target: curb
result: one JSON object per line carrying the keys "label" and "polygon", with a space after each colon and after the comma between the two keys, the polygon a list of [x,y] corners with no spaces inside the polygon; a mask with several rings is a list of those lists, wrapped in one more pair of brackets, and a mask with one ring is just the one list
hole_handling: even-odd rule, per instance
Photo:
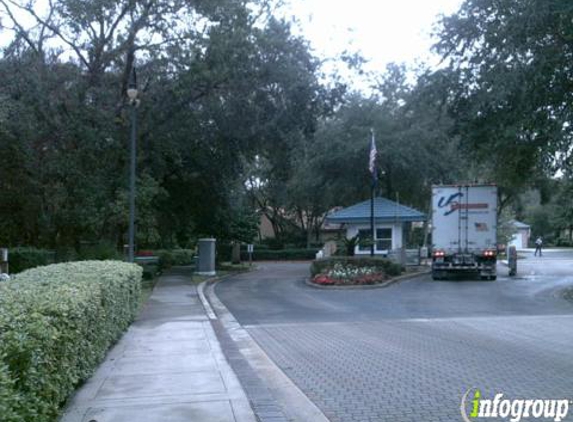
{"label": "curb", "polygon": [[206,280],[202,282],[197,286],[197,292],[200,300],[209,319],[212,320],[217,320],[217,317],[214,311],[206,297],[204,293],[204,289],[206,284],[208,284],[209,280]]}
{"label": "curb", "polygon": [[258,422],[329,422],[322,412],[276,364],[270,359],[266,353],[251,336],[238,322],[233,315],[217,297],[214,290],[216,283],[240,274],[228,274],[222,277],[206,280],[202,283],[206,289],[205,299],[212,304],[218,319],[211,321],[222,345],[225,345],[223,352],[244,388],[257,418]]}
{"label": "curb", "polygon": [[258,268],[254,266],[248,269],[230,273],[219,277],[214,276],[205,280],[198,285],[197,288],[198,295],[200,300],[209,319],[213,321],[218,319],[216,314],[211,305],[205,294],[205,287],[216,283],[230,277],[249,272],[254,271]]}
{"label": "curb", "polygon": [[419,277],[430,273],[432,269],[427,269],[422,271],[414,273],[402,275],[385,281],[383,283],[368,285],[350,285],[346,286],[340,285],[321,285],[311,282],[309,277],[303,280],[306,285],[313,288],[325,290],[362,290],[377,289],[384,288],[396,283],[407,280]]}

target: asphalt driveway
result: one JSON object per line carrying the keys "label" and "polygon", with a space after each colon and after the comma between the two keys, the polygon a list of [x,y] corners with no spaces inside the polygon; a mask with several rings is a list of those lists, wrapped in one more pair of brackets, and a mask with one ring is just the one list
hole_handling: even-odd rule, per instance
{"label": "asphalt driveway", "polygon": [[473,387],[481,388],[483,397],[501,392],[508,398],[573,398],[573,305],[561,297],[561,291],[573,282],[573,255],[546,251],[544,257],[521,260],[518,278],[505,278],[506,269],[501,266],[498,281],[432,281],[428,275],[381,289],[342,291],[325,291],[306,286],[302,280],[308,273],[308,264],[262,264],[259,271],[226,280],[216,287],[216,294],[275,362],[324,413],[332,421],[461,421],[460,404],[464,392]]}

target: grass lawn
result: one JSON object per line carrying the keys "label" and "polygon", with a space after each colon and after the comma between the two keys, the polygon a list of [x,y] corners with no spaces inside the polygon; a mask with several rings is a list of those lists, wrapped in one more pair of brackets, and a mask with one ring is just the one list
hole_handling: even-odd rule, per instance
{"label": "grass lawn", "polygon": [[202,283],[202,282],[213,278],[219,276],[219,272],[217,272],[217,276],[210,276],[194,274],[192,276],[192,281],[194,284],[198,284]]}

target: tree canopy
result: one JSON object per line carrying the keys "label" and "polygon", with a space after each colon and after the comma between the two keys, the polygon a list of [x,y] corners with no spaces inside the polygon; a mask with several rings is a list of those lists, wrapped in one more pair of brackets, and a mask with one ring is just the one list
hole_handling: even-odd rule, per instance
{"label": "tree canopy", "polygon": [[[280,240],[311,244],[330,209],[364,200],[369,196],[368,151],[372,128],[378,145],[378,194],[427,211],[431,184],[485,181],[499,184],[502,208],[509,207],[518,218],[533,215],[522,206],[520,194],[533,187],[545,189],[557,175],[567,180],[548,203],[566,198],[572,158],[571,110],[573,38],[573,5],[559,0],[465,0],[458,12],[442,19],[436,49],[444,57],[440,69],[418,69],[416,73],[402,65],[391,64],[375,78],[370,92],[355,92],[336,79],[328,79],[305,38],[294,35],[290,24],[273,13],[273,2],[264,0],[166,1],[53,0],[44,8],[24,0],[0,0],[0,32],[12,36],[0,55],[0,185],[0,244],[77,248],[84,242],[106,241],[121,247],[127,228],[127,171],[129,123],[126,90],[131,69],[136,66],[139,84],[137,182],[137,241],[141,247],[185,246],[202,234],[243,241],[252,241],[260,215],[266,215]],[[559,227],[572,228],[570,212],[554,214]]]}
{"label": "tree canopy", "polygon": [[[128,75],[133,65],[137,66],[141,104],[138,110],[138,240],[142,245],[186,243],[193,234],[226,234],[219,224],[234,215],[233,192],[244,175],[244,165],[258,157],[279,160],[276,151],[292,149],[294,144],[312,135],[318,118],[330,108],[335,94],[318,82],[318,60],[311,55],[305,41],[292,35],[288,24],[271,16],[266,3],[229,0],[213,2],[124,2],[64,0],[50,2],[50,9],[40,13],[32,4],[3,1],[3,27],[14,31],[12,43],[3,51],[0,68],[4,83],[0,89],[3,104],[1,112],[0,153],[6,162],[2,169],[2,189],[11,199],[4,203],[2,241],[10,244],[29,243],[53,247],[104,238],[121,245],[127,224],[126,166],[128,125],[125,96]],[[37,23],[29,30],[14,17],[27,12]],[[275,167],[287,164],[278,160]]]}
{"label": "tree canopy", "polygon": [[479,158],[488,160],[495,171],[496,177],[515,185],[522,185],[532,181],[541,171],[551,176],[559,169],[568,172],[570,168],[572,134],[571,130],[573,73],[570,63],[573,59],[573,3],[556,0],[466,0],[457,14],[444,18],[437,49],[445,58],[456,75],[452,85],[455,95],[453,106],[460,134],[468,144],[468,148]]}

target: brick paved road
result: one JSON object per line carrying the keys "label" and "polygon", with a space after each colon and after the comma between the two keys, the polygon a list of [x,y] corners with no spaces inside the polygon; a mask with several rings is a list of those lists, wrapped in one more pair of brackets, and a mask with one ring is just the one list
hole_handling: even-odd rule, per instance
{"label": "brick paved road", "polygon": [[[217,286],[217,294],[277,364],[321,409],[332,422],[373,421],[460,421],[460,402],[465,390],[478,386],[486,398],[501,391],[509,398],[573,398],[573,306],[559,297],[560,289],[573,282],[573,278],[566,278],[572,263],[552,261],[552,265],[536,267],[532,260],[521,279],[513,280],[502,277],[496,282],[433,282],[426,278],[402,283],[386,289],[358,291],[326,291],[309,288],[300,281],[308,268],[299,264],[266,265],[262,271],[227,281]],[[567,420],[573,421],[573,407]]]}

